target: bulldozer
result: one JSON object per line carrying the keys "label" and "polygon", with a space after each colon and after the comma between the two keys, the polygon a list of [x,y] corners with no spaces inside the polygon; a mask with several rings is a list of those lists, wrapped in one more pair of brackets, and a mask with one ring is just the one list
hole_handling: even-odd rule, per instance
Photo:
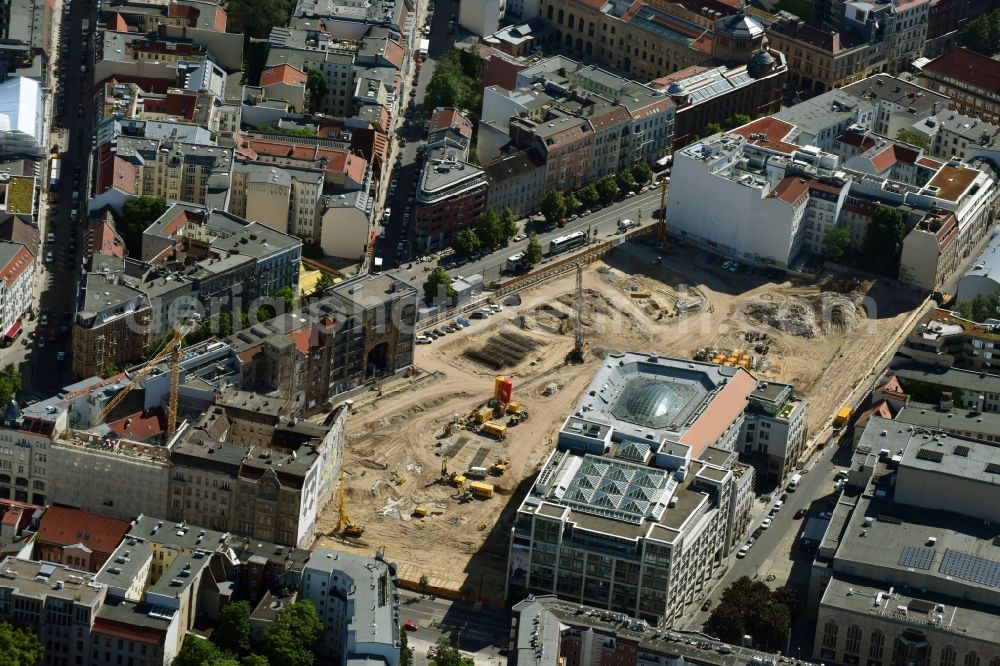
{"label": "bulldozer", "polygon": [[514,426],[529,419],[529,415],[528,411],[522,409],[522,410],[514,413],[509,416],[507,423],[508,426]]}
{"label": "bulldozer", "polygon": [[504,456],[500,458],[491,466],[490,471],[494,476],[502,476],[506,471],[510,462],[509,456]]}
{"label": "bulldozer", "polygon": [[472,500],[474,496],[472,489],[465,489],[463,492],[457,493],[451,497],[456,500],[462,504],[466,503]]}

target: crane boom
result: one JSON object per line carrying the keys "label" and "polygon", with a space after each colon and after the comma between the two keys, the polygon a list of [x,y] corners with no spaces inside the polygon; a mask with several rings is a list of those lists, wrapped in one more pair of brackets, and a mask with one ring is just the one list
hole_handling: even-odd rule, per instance
{"label": "crane boom", "polygon": [[171,351],[172,347],[172,343],[176,342],[179,334],[175,332],[174,337],[149,361],[134,375],[130,382],[117,393],[98,413],[96,417],[96,422],[101,423],[116,406],[121,403],[128,394],[144,379],[149,375],[159,362],[165,358]]}

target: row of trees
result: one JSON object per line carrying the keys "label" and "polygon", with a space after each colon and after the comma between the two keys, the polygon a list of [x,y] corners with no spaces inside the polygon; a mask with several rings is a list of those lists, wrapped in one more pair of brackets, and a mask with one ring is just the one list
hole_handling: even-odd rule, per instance
{"label": "row of trees", "polygon": [[272,624],[264,633],[255,647],[251,639],[251,605],[245,601],[231,603],[221,610],[219,624],[208,640],[189,634],[173,663],[177,666],[311,666],[315,660],[314,649],[322,637],[323,627],[313,604],[307,600],[300,600],[284,608]]}
{"label": "row of trees", "polygon": [[480,105],[483,78],[482,61],[475,52],[453,49],[435,61],[433,74],[425,90],[424,105],[426,109],[432,110],[438,107],[452,107],[462,109],[479,109]]}
{"label": "row of trees", "polygon": [[34,630],[28,627],[15,627],[7,622],[1,622],[0,627],[0,664],[12,666],[34,666],[42,661],[44,654],[44,649]]}
{"label": "row of trees", "polygon": [[764,582],[752,580],[745,576],[733,582],[724,592],[720,602],[705,624],[705,632],[727,643],[741,644],[744,636],[752,636],[753,648],[764,651],[776,651],[784,648],[792,624],[800,611],[800,605],[795,590],[787,585],[771,590]]}
{"label": "row of trees", "polygon": [[650,182],[653,176],[652,170],[644,163],[638,163],[614,176],[606,176],[590,183],[576,192],[565,195],[557,190],[549,191],[540,204],[541,213],[549,224],[557,223],[565,217],[584,209],[590,209],[597,205],[610,203],[619,197],[621,193],[632,191]]}
{"label": "row of trees", "polygon": [[982,322],[990,318],[997,318],[1000,314],[1000,287],[987,294],[977,294],[973,299],[959,302],[954,305],[955,309],[960,313],[963,318],[978,322]]}
{"label": "row of trees", "polygon": [[963,45],[973,50],[990,56],[1000,51],[1000,9],[981,15],[969,21],[960,33],[959,40]]}
{"label": "row of trees", "polygon": [[454,235],[451,246],[458,257],[466,257],[474,254],[481,249],[493,249],[506,246],[510,239],[518,233],[519,229],[516,219],[510,209],[505,208],[500,214],[489,208],[477,217],[473,226],[459,231]]}
{"label": "row of trees", "polygon": [[748,114],[734,114],[721,123],[715,122],[710,122],[706,124],[700,136],[706,137],[750,123],[752,119]]}
{"label": "row of trees", "polygon": [[858,255],[853,257],[849,255],[851,243],[851,232],[845,227],[831,227],[825,232],[823,249],[825,258],[831,261],[840,261],[846,258],[860,267],[870,272],[891,277],[898,275],[903,241],[906,233],[906,227],[901,214],[898,210],[884,206],[877,206],[866,226],[865,233]]}

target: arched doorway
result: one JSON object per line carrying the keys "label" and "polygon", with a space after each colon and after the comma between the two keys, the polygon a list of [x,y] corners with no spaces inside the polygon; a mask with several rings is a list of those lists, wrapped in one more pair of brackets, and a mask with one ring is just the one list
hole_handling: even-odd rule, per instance
{"label": "arched doorway", "polygon": [[366,360],[366,377],[376,377],[381,375],[390,370],[390,347],[388,342],[382,342],[375,345],[368,353]]}

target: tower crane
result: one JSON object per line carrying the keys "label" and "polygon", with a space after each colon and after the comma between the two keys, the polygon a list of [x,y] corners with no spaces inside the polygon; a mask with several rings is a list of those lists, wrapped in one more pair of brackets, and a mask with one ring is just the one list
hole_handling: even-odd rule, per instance
{"label": "tower crane", "polygon": [[178,398],[181,350],[183,339],[194,327],[194,320],[190,320],[182,324],[175,324],[173,335],[149,361],[133,375],[131,381],[116,394],[97,414],[95,418],[97,423],[103,422],[112,411],[123,401],[125,397],[147,377],[151,374],[159,362],[170,356],[170,392],[168,398],[166,438],[168,438],[175,432],[178,407]]}
{"label": "tower crane", "polygon": [[344,482],[344,472],[342,468],[340,476],[338,494],[338,520],[335,532],[339,532],[342,536],[352,538],[360,538],[364,532],[364,527],[351,521],[346,512],[346,488]]}
{"label": "tower crane", "polygon": [[666,222],[667,181],[666,177],[660,180],[660,223],[657,229],[657,239],[664,251],[668,254],[672,254],[673,250],[668,244],[668,238]]}
{"label": "tower crane", "polygon": [[576,363],[583,362],[587,349],[584,339],[581,317],[583,305],[583,290],[582,285],[583,267],[583,263],[577,263],[576,268],[576,283],[574,303],[574,346],[569,355],[569,361]]}

